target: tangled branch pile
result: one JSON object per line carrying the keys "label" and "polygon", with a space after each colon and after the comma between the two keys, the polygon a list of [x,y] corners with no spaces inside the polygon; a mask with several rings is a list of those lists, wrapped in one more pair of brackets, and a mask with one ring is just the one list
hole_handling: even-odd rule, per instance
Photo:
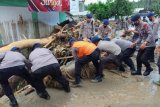
{"label": "tangled branch pile", "polygon": [[[73,81],[74,80],[75,64],[69,48],[67,44],[68,40],[69,37],[73,37],[78,38],[79,36],[79,29],[82,22],[77,23],[79,24],[72,26],[74,27],[69,27],[69,25],[67,24],[62,27],[59,26],[56,28],[60,30],[56,33],[52,33],[49,37],[40,39],[28,39],[14,42],[8,45],[1,48],[0,47],[0,52],[5,52],[9,50],[13,47],[18,47],[22,49],[26,48],[30,48],[34,43],[40,43],[44,45],[44,47],[50,49],[57,58],[61,66],[61,70],[64,77],[66,77],[69,81]],[[81,73],[81,78],[84,79],[91,78],[94,76],[95,70],[95,69],[92,63],[87,63],[89,64],[84,65]],[[48,87],[55,87],[59,88],[63,87],[50,76],[46,76],[43,81],[47,88]],[[12,77],[10,83],[15,85],[17,86],[12,87],[14,91],[15,90],[16,91],[23,87],[27,83],[23,80],[15,79],[15,77]],[[15,84],[18,80],[19,83]],[[101,24],[99,23],[94,23],[97,24]],[[20,84],[22,85],[19,85]]]}

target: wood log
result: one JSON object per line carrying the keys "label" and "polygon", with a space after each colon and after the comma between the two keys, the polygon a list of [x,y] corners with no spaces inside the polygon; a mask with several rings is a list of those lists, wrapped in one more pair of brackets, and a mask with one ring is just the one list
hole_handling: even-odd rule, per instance
{"label": "wood log", "polygon": [[58,60],[68,59],[72,59],[73,57],[74,56],[70,56],[66,57],[62,57],[56,59]]}
{"label": "wood log", "polygon": [[51,41],[47,43],[44,47],[44,48],[48,48],[48,47],[52,42],[56,40],[56,37],[54,37],[54,38],[50,40]]}
{"label": "wood log", "polygon": [[13,42],[6,46],[0,48],[0,52],[5,52],[9,50],[14,47],[25,48],[31,47],[34,43],[42,43],[40,44],[44,45],[48,43],[52,40],[52,37],[48,37],[50,38],[36,39],[30,39],[24,40]]}

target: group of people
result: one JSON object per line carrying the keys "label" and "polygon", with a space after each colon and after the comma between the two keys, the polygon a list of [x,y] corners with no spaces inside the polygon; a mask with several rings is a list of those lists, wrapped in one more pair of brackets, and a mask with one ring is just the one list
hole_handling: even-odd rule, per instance
{"label": "group of people", "polygon": [[[102,82],[104,75],[103,70],[105,65],[111,62],[118,66],[118,71],[125,72],[125,68],[123,64],[124,63],[129,66],[131,71],[131,75],[142,75],[142,64],[144,64],[146,69],[143,75],[148,76],[153,70],[150,64],[150,59],[154,58],[154,51],[156,46],[156,42],[158,39],[158,33],[159,21],[154,17],[154,13],[148,13],[148,17],[151,22],[151,24],[146,23],[141,20],[141,16],[138,14],[132,16],[131,19],[135,27],[135,30],[128,30],[128,32],[132,32],[138,36],[137,40],[131,41],[123,39],[111,38],[109,36],[112,31],[111,27],[109,25],[109,19],[103,19],[103,24],[99,26],[98,31],[99,32],[95,32],[95,28],[93,23],[91,14],[86,14],[86,20],[81,24],[80,31],[80,37],[79,35],[80,40],[76,40],[74,37],[69,40],[69,44],[71,48],[71,51],[75,61],[75,80],[72,85],[74,87],[81,87],[81,74],[82,66],[92,61],[96,69],[95,75],[91,82]],[[34,87],[36,91],[38,96],[45,99],[51,99],[47,91],[43,82],[43,78],[48,75],[50,75],[61,84],[66,92],[70,92],[70,86],[68,81],[62,75],[58,61],[49,49],[43,48],[41,44],[35,43],[32,47],[32,51],[29,56],[28,60],[22,55],[21,50],[17,47],[13,47],[11,50],[4,53],[0,53],[0,83],[4,90],[5,95],[10,99],[10,105],[13,107],[17,107],[18,104],[10,86],[9,87],[8,79],[13,75],[19,76],[23,78],[30,84]],[[135,67],[134,63],[131,58],[136,50],[136,44],[140,44],[137,55],[136,62],[137,67]],[[160,80],[154,83],[160,84]],[[160,64],[157,65],[160,69]],[[160,57],[158,62],[160,63]]]}
{"label": "group of people", "polygon": [[4,91],[5,95],[9,98],[11,107],[18,107],[18,104],[16,99],[9,84],[8,79],[13,75],[21,77],[24,79],[35,88],[37,95],[41,98],[48,100],[50,99],[50,96],[46,90],[45,86],[43,82],[43,78],[49,75],[57,81],[63,86],[63,88],[67,93],[71,91],[70,90],[69,81],[65,79],[62,75],[60,68],[60,66],[57,60],[49,49],[43,48],[42,49],[42,45],[38,43],[34,43],[32,47],[32,51],[29,56],[28,61],[25,57],[21,52],[21,50],[17,47],[13,47],[11,50],[4,53],[0,53],[0,61],[1,59],[0,68],[0,83]]}
{"label": "group of people", "polygon": [[[141,18],[140,14],[136,14],[130,17],[130,19],[135,28],[133,31],[133,29],[129,29],[126,31],[131,32],[138,36],[136,39],[132,40],[127,40],[120,38],[121,39],[113,38],[108,37],[112,30],[110,26],[109,25],[109,20],[105,19],[103,20],[103,24],[99,26],[98,31],[96,34],[95,32],[91,14],[86,14],[86,19],[82,24],[80,28],[80,38],[82,37],[81,41],[76,41],[73,37],[69,42],[72,48],[72,55],[74,56],[75,60],[75,80],[74,85],[76,86],[80,86],[80,79],[81,69],[83,65],[91,61],[92,61],[96,69],[95,77],[93,78],[92,82],[101,82],[103,78],[104,74],[103,73],[103,69],[105,64],[111,62],[115,63],[118,67],[119,71],[124,72],[125,70],[124,65],[123,67],[123,62],[129,66],[131,71],[131,75],[142,75],[142,65],[143,63],[146,69],[143,73],[144,76],[148,76],[153,70],[151,66],[150,62],[154,62],[154,52],[156,47],[156,43],[158,40],[158,30],[160,21],[156,18],[154,13],[150,12],[147,16],[150,21],[150,23],[144,22]],[[141,44],[140,45],[138,49],[138,53],[136,59],[136,68],[131,58],[136,50],[137,46],[137,44]],[[160,80],[153,83],[160,85]],[[158,67],[160,67],[159,65],[158,63]],[[160,62],[160,58],[159,61],[157,62]]]}

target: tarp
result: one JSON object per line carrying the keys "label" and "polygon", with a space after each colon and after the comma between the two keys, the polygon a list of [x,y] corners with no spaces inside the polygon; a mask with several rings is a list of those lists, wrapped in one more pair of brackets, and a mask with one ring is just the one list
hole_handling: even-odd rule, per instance
{"label": "tarp", "polygon": [[70,3],[69,0],[28,0],[29,6],[28,7],[31,12],[38,12],[42,11],[42,12],[57,11],[61,12],[68,11],[69,11],[70,7]]}

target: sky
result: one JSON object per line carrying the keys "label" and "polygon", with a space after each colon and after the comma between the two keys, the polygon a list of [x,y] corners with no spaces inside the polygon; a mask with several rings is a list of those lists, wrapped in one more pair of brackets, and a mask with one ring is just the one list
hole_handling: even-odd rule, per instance
{"label": "sky", "polygon": [[[105,2],[107,0],[85,0],[85,4],[95,3],[96,2],[100,1]],[[129,1],[133,1],[133,0],[129,0]],[[137,0],[135,0],[135,1],[139,1]]]}

